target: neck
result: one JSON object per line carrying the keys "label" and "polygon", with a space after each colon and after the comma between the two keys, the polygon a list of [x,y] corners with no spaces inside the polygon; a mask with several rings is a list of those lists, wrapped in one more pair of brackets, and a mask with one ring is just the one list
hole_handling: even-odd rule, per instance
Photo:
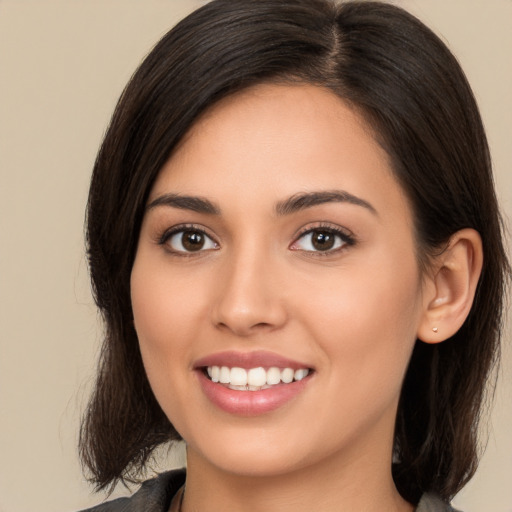
{"label": "neck", "polygon": [[280,474],[272,475],[243,475],[227,472],[213,465],[190,447],[187,451],[187,480],[183,511],[198,510],[212,512],[224,512],[228,510],[243,510],[247,512],[304,512],[314,510],[325,512],[339,512],[339,510],[358,510],[368,512],[375,512],[385,510],[391,512],[411,512],[414,508],[402,498],[397,491],[391,476],[391,454],[374,453],[370,461],[368,456],[352,453],[338,454],[334,454],[327,459],[323,458],[320,463]]}

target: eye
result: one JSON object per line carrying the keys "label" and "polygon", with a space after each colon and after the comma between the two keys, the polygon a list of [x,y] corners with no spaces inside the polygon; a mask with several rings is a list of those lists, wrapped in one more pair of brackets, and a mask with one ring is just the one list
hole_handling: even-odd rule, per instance
{"label": "eye", "polygon": [[203,231],[196,229],[189,228],[185,229],[174,230],[168,233],[163,236],[160,243],[167,245],[173,252],[180,253],[191,253],[214,249],[218,249],[218,244]]}
{"label": "eye", "polygon": [[326,228],[320,227],[318,228],[310,229],[304,233],[294,242],[290,248],[293,250],[300,250],[310,252],[334,252],[346,245],[351,245],[355,242],[352,237],[341,231],[333,228]]}

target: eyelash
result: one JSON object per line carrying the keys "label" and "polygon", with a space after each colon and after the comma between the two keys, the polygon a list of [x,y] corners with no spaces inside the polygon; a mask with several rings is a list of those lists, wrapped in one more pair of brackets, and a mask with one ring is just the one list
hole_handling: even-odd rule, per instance
{"label": "eyelash", "polygon": [[[324,223],[320,223],[312,227],[310,226],[304,229],[297,234],[289,248],[295,251],[302,251],[306,253],[321,257],[329,256],[343,250],[348,246],[353,246],[356,242],[356,238],[350,233],[330,224]],[[184,233],[188,231],[200,234],[210,240],[216,246],[213,248],[203,249],[201,248],[196,251],[177,250],[167,247],[166,250],[173,255],[180,257],[193,257],[210,250],[216,250],[219,246],[218,242],[202,227],[194,224],[181,224],[166,230],[156,238],[157,243],[162,246],[166,246],[172,237],[180,233]],[[305,236],[316,232],[321,232],[341,239],[342,245],[333,249],[321,250],[303,250],[299,248],[292,248]]]}
{"label": "eyelash", "polygon": [[[215,250],[220,246],[211,235],[207,233],[205,229],[197,225],[191,224],[181,224],[183,225],[178,225],[164,231],[161,235],[157,237],[157,243],[162,246],[166,246],[172,237],[180,233],[191,232],[200,234],[215,244]],[[165,249],[172,255],[180,257],[193,257],[203,253],[206,251],[205,249],[200,249],[196,251],[187,251],[175,250],[169,246]],[[211,248],[206,250],[212,250]]]}
{"label": "eyelash", "polygon": [[324,233],[337,237],[341,240],[342,244],[340,247],[323,251],[319,250],[315,251],[304,251],[315,256],[324,257],[335,254],[351,246],[355,245],[357,241],[354,235],[346,230],[343,230],[337,226],[326,223],[320,223],[312,227],[309,226],[298,233],[294,241],[289,247],[293,250],[302,250],[300,249],[293,249],[294,244],[295,245],[303,238],[307,235],[317,232]]}

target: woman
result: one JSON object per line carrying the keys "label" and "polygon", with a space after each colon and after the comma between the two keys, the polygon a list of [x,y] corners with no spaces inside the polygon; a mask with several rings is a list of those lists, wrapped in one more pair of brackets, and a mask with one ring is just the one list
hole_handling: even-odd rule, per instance
{"label": "woman", "polygon": [[98,506],[92,510],[210,511],[225,510],[369,510],[403,511],[452,510],[447,502],[471,477],[477,466],[476,428],[487,378],[498,355],[503,294],[507,269],[485,135],[473,95],[456,60],[440,40],[412,16],[394,6],[370,2],[329,3],[323,0],[214,0],[173,28],[146,58],[123,93],[98,156],[91,185],[87,220],[90,267],[97,302],[105,318],[106,335],[96,386],[81,432],[81,455],[99,489],[138,476],[158,445],[183,438],[187,446],[187,471],[169,472],[145,483],[133,497]]}

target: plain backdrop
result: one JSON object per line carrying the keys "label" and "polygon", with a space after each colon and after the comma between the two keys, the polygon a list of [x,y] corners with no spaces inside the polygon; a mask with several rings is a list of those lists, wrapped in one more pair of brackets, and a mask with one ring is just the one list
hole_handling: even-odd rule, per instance
{"label": "plain backdrop", "polygon": [[[89,290],[83,238],[83,220],[89,179],[94,158],[117,98],[134,69],[151,47],[175,22],[203,2],[187,0],[0,0],[0,423],[0,512],[70,512],[100,502],[105,496],[93,494],[80,471],[76,449],[79,417],[89,392],[102,331]],[[420,17],[444,39],[461,61],[479,101],[493,156],[498,194],[507,218],[512,218],[512,59],[512,0],[406,0],[398,2]],[[488,448],[475,478],[455,499],[455,504],[466,512],[512,512],[512,376],[511,331],[509,322],[504,347],[504,358],[494,407],[490,415]],[[182,464],[183,454],[179,450],[161,461],[162,468]]]}

